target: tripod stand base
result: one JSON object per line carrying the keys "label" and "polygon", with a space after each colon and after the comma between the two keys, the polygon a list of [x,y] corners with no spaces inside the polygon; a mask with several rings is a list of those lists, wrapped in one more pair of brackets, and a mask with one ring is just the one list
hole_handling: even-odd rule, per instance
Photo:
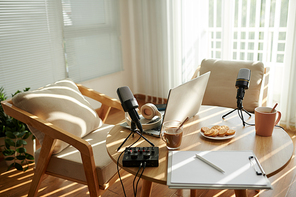
{"label": "tripod stand base", "polygon": [[238,114],[242,121],[244,127],[246,123],[245,123],[242,112],[243,111],[249,115],[250,118],[251,116],[251,114],[243,108],[237,108],[233,110],[222,116],[222,120],[223,119],[227,116],[231,114],[233,112],[237,110],[238,112]]}
{"label": "tripod stand base", "polygon": [[136,129],[136,125],[132,120],[131,125],[131,131],[130,133],[118,148],[117,151],[121,150],[120,149],[130,136],[132,135],[132,137],[134,137],[134,133],[137,133],[139,135],[145,140],[152,146],[154,147],[154,144],[151,142],[146,138],[142,135],[142,131],[141,133]]}

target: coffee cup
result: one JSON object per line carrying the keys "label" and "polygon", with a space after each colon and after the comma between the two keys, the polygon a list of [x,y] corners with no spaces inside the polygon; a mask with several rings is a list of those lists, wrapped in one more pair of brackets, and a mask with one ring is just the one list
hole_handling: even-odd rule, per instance
{"label": "coffee cup", "polygon": [[255,127],[256,133],[257,135],[267,137],[272,135],[274,128],[275,125],[280,121],[281,117],[281,112],[278,111],[274,109],[272,112],[272,108],[268,107],[258,107],[256,108],[255,109]]}
{"label": "coffee cup", "polygon": [[171,150],[179,149],[182,141],[183,133],[183,126],[179,126],[181,125],[181,122],[176,120],[171,120],[163,123],[162,129],[161,132],[161,137],[164,142],[165,142],[168,149]]}

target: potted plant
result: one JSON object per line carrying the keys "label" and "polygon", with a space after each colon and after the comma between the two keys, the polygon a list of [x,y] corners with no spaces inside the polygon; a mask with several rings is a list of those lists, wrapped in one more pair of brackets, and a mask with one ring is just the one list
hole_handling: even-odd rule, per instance
{"label": "potted plant", "polygon": [[[30,135],[33,141],[35,135],[32,135],[27,126],[27,125],[5,114],[1,104],[0,106],[0,138],[3,138],[0,142],[1,152],[4,156],[4,157],[8,164],[8,170],[14,167],[18,170],[22,171],[26,171],[28,168],[28,164],[34,162],[34,158],[33,155],[28,153],[26,148],[27,142],[30,138],[29,139]],[[3,101],[7,99],[3,86],[0,89],[0,100]],[[21,91],[18,91],[13,94],[12,93],[12,97]],[[31,88],[27,88],[22,91],[28,91]],[[22,166],[26,165],[26,167]]]}

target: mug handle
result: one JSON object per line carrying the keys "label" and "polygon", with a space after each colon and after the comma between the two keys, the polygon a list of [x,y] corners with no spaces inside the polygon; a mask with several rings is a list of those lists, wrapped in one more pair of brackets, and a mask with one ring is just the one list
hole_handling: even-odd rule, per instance
{"label": "mug handle", "polygon": [[274,125],[277,125],[281,118],[281,113],[282,112],[278,111],[277,110],[278,116],[277,120],[276,120]]}
{"label": "mug handle", "polygon": [[166,139],[165,141],[163,133],[162,131],[160,135],[162,140],[166,143]]}

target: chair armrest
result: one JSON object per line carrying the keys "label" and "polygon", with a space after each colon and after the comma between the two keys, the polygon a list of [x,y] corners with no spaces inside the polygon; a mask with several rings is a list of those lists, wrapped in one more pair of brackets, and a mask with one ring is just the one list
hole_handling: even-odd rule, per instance
{"label": "chair armrest", "polygon": [[123,109],[119,100],[112,98],[94,90],[86,87],[80,84],[76,84],[79,89],[80,92],[84,95],[95,100],[100,102],[105,105],[109,106],[113,108],[119,109],[119,110],[123,111]]}
{"label": "chair armrest", "polygon": [[92,152],[92,148],[90,144],[86,141],[50,123],[43,120],[38,117],[19,108],[13,105],[11,100],[1,101],[1,103],[5,113],[10,116],[41,131],[52,138],[61,140],[71,145],[79,150],[81,154],[83,154],[87,156],[91,156]]}
{"label": "chair armrest", "polygon": [[123,109],[119,100],[112,98],[96,91],[92,89],[86,87],[80,84],[76,84],[79,89],[79,90],[83,95],[93,99],[100,102],[103,105],[98,109],[96,111],[98,115],[102,120],[105,124],[105,122],[111,109],[112,108],[119,109],[117,110],[123,111]]}

